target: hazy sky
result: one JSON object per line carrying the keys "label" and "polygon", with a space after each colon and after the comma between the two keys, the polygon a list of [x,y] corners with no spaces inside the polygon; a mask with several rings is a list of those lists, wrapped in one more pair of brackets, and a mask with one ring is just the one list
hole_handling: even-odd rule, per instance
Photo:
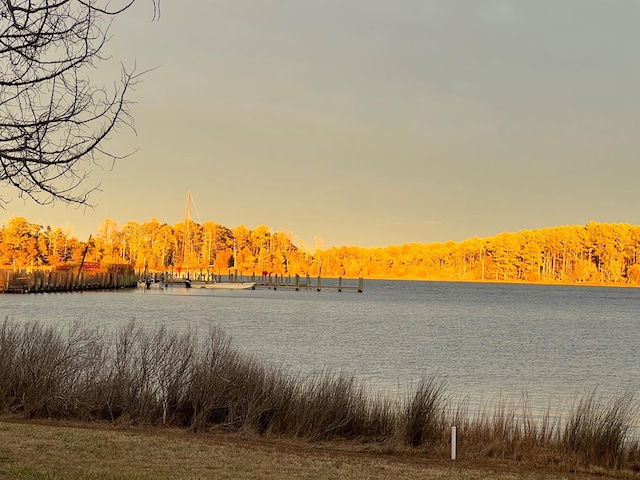
{"label": "hazy sky", "polygon": [[[103,171],[95,167],[89,182],[102,184],[93,210],[37,206],[15,198],[0,215],[2,221],[18,215],[44,225],[73,226],[72,233],[84,241],[104,219],[147,221],[154,217],[171,225],[183,221],[188,190],[195,199],[195,221],[213,220],[229,227],[267,225],[273,232],[285,228],[313,248],[318,235],[326,247],[343,245],[384,246],[413,242],[456,241],[514,231],[594,221],[640,223],[640,133],[640,3],[636,0],[313,0],[198,0],[162,1],[161,21],[152,23],[152,0],[138,0],[136,6],[116,21],[109,49],[114,65],[100,65],[95,78],[110,85],[117,76],[118,60],[142,70],[156,67],[133,92],[137,137],[125,131],[108,143],[111,150],[124,153],[138,147],[137,154]],[[13,196],[3,186],[3,197]]]}

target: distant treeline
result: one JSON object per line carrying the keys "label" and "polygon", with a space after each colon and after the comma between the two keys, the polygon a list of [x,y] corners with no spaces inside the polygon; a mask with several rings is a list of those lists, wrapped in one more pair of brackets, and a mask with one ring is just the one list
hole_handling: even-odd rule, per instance
{"label": "distant treeline", "polygon": [[98,232],[84,243],[63,229],[31,223],[19,216],[0,228],[0,266],[17,269],[79,266],[84,257],[86,265],[132,264],[137,272],[190,271],[204,271],[223,274],[232,269],[242,274],[312,275],[354,277],[476,281],[565,282],[569,283],[640,284],[640,226],[625,224],[603,224],[591,222],[586,225],[564,226],[500,234],[493,237],[469,239],[461,242],[432,243],[426,244],[414,243],[381,248],[337,247],[312,251],[296,241],[291,233],[283,231],[274,232],[262,225],[250,230],[242,225],[231,229],[211,221],[199,224],[191,220],[170,226],[155,219],[142,223],[131,221],[121,226],[111,218],[104,220]]}

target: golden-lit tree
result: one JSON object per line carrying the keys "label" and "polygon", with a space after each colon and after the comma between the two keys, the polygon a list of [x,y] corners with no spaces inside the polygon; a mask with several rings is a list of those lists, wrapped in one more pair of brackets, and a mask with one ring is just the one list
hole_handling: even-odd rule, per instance
{"label": "golden-lit tree", "polygon": [[[423,244],[415,243],[379,248],[345,247],[317,248],[312,252],[289,232],[272,232],[263,224],[251,230],[243,225],[231,229],[210,220],[201,225],[192,220],[174,225],[162,224],[155,218],[143,224],[131,220],[122,227],[112,219],[105,219],[89,245],[88,258],[103,265],[115,263],[130,263],[139,271],[145,270],[159,272],[189,270],[190,274],[225,274],[230,271],[245,275],[259,274],[330,276],[448,280],[599,283],[608,284],[640,284],[640,226],[590,223],[584,226],[564,226],[499,234],[493,237],[468,239],[462,242],[454,242]],[[85,245],[70,234],[70,229],[65,230],[32,224],[21,216],[10,221],[0,229],[0,263],[5,266],[18,268],[55,266],[80,262]]]}
{"label": "golden-lit tree", "polygon": [[1,263],[5,265],[11,265],[15,268],[24,268],[34,266],[39,264],[40,253],[38,250],[38,238],[41,227],[38,225],[30,223],[23,217],[15,217],[9,221],[7,225],[2,229],[2,247],[0,250]]}
{"label": "golden-lit tree", "polygon": [[106,263],[119,263],[119,243],[118,239],[119,233],[119,224],[114,220],[106,217],[99,226],[99,230],[95,238],[95,248],[96,254],[100,261]]}
{"label": "golden-lit tree", "polygon": [[255,271],[257,259],[253,254],[253,248],[251,238],[251,233],[247,227],[243,225],[239,225],[231,230],[234,243],[234,250],[233,264],[227,267],[234,267],[243,272],[260,273]]}

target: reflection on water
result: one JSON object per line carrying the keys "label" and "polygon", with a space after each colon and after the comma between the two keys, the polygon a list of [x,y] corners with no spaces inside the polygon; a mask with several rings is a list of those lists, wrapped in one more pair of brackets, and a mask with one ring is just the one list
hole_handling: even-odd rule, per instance
{"label": "reflection on water", "polygon": [[518,399],[526,392],[533,406],[546,409],[549,403],[568,402],[591,387],[607,394],[636,384],[640,363],[635,344],[640,332],[637,315],[640,305],[640,290],[615,288],[416,282],[366,281],[364,293],[269,290],[217,291],[177,288],[171,289],[0,296],[1,316],[20,321],[32,319],[62,326],[79,319],[112,329],[133,319],[147,326],[165,325],[176,329],[195,328],[203,332],[214,324],[230,335],[238,349],[259,358],[305,372],[324,370],[353,372],[373,390],[403,393],[424,374],[437,374],[446,379],[446,391],[456,396],[470,396],[473,402],[498,397]]}

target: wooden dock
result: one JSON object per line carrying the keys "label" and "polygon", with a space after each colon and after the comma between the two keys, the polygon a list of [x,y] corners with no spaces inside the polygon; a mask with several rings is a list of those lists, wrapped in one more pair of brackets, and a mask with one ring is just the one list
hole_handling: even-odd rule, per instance
{"label": "wooden dock", "polygon": [[364,281],[362,277],[355,279],[343,279],[342,277],[327,279],[323,279],[319,276],[312,278],[309,276],[302,277],[299,275],[292,276],[278,275],[269,275],[251,279],[259,287],[273,289],[294,289],[298,291],[302,289],[310,290],[314,289],[319,292],[323,290],[337,290],[338,292],[347,291],[356,291],[361,294],[364,289]]}
{"label": "wooden dock", "polygon": [[[139,280],[146,276],[134,275],[126,275],[115,273],[98,273],[63,271],[42,271],[28,272],[6,271],[0,270],[0,293],[32,293],[65,292],[133,288],[137,287]],[[192,276],[200,280],[232,283],[239,282],[250,282],[255,284],[253,288],[302,290],[315,290],[319,292],[323,290],[347,291],[364,292],[364,278],[351,279],[337,278],[328,278],[293,275],[277,275],[249,276],[230,272],[226,275],[214,274]]]}
{"label": "wooden dock", "polygon": [[64,292],[111,289],[132,288],[137,286],[137,275],[124,275],[116,273],[80,273],[68,271],[39,271],[27,273],[0,270],[0,293],[33,293]]}
{"label": "wooden dock", "polygon": [[[229,271],[226,275],[201,272],[191,272],[188,276],[191,280],[224,283],[254,283],[253,289],[262,288],[277,290],[277,289],[308,290],[323,291],[321,290],[354,291],[361,293],[364,291],[364,281],[362,277],[345,279],[341,277],[335,278],[323,278],[320,276],[314,277],[297,275],[266,275],[258,276],[254,274],[250,275],[239,274],[236,272]],[[162,282],[171,279],[176,280],[168,273],[164,275],[160,274],[152,275],[153,280],[157,282]],[[180,284],[184,281],[181,277]],[[144,278],[143,274],[140,278]]]}

